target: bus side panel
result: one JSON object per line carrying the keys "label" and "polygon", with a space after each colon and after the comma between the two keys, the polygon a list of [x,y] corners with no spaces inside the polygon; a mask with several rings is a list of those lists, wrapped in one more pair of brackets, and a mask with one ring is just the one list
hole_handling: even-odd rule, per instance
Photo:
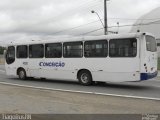
{"label": "bus side panel", "polygon": [[[94,69],[91,68],[92,72],[93,80],[96,81],[105,81],[116,82],[133,81],[138,81],[140,77],[139,68],[139,58],[128,58],[124,59],[120,58],[114,59],[116,58],[106,58],[105,60],[101,59],[103,60],[98,59],[92,60],[92,65],[94,65]],[[96,64],[97,63],[99,64]]]}
{"label": "bus side panel", "polygon": [[100,81],[113,82],[117,82],[132,81],[138,81],[140,77],[140,76],[139,72],[128,72],[120,73],[116,72],[118,73],[112,72],[113,73],[109,72],[111,73],[105,72],[100,73],[94,72],[93,75],[93,79],[94,77],[95,81]]}
{"label": "bus side panel", "polygon": [[[66,58],[67,59],[62,58],[58,58],[52,59],[54,58],[50,58],[46,59],[42,59],[44,60],[40,63],[41,62],[35,64],[39,64],[37,65],[41,64],[40,67],[40,77],[45,78],[53,79],[66,80],[76,80],[76,73],[75,68],[78,68],[75,66],[78,66],[76,62],[75,63],[76,59],[75,61],[76,58],[72,59]],[[65,65],[62,65],[63,64]]]}
{"label": "bus side panel", "polygon": [[45,75],[47,77],[57,79],[65,79],[76,80],[77,78],[77,72],[82,69],[86,69],[90,71],[92,75],[93,81],[106,81],[115,82],[134,81],[138,81],[140,77],[139,68],[139,62],[140,62],[138,57],[134,58],[116,58],[118,59],[112,58],[89,58],[73,59],[69,58],[63,59],[61,59],[61,61],[65,62],[65,67],[61,68],[55,68],[55,70],[52,68],[46,67],[45,70],[43,68],[43,75]]}
{"label": "bus side panel", "polygon": [[[58,62],[64,62],[65,64],[65,66],[61,67],[56,67],[51,65],[49,66],[43,66],[43,64],[40,68],[40,77],[55,79],[72,80],[77,80],[77,72],[82,69],[86,69],[90,71],[92,75],[93,81],[106,81],[115,82],[134,81],[138,81],[140,78],[140,67],[139,48],[139,44],[138,46],[137,55],[136,57],[128,58],[109,58],[111,57],[103,58],[69,58],[49,59],[45,59],[44,58],[43,63]],[[33,63],[38,65],[40,64],[38,63]]]}
{"label": "bus side panel", "polygon": [[5,63],[6,76],[7,75],[12,76],[16,76],[17,75],[16,70],[17,67],[16,66],[14,63],[11,65],[9,65]]}
{"label": "bus side panel", "polygon": [[7,65],[6,63],[6,71],[8,76],[8,74],[12,75],[17,76],[17,71],[19,68],[23,68],[25,70],[27,77],[30,77],[30,73],[28,69],[29,69],[28,63],[28,59],[18,59],[16,58],[14,63],[10,65]]}

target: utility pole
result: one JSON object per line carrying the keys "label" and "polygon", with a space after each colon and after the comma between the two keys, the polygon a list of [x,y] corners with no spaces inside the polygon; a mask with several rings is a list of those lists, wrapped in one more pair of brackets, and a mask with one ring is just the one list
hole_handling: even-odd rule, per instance
{"label": "utility pole", "polygon": [[104,34],[107,35],[108,35],[108,27],[107,14],[107,1],[110,1],[108,0],[104,0]]}

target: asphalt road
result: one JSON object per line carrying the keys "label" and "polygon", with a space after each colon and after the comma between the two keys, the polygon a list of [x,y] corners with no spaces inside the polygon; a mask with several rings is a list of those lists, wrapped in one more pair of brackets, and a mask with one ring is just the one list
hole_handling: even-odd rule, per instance
{"label": "asphalt road", "polygon": [[[36,119],[32,118],[34,120],[48,120],[47,116],[46,118],[38,115],[43,114],[59,115],[57,114],[82,114],[82,116],[77,116],[77,119],[71,118],[67,118],[62,115],[63,120],[72,120],[72,119],[77,120],[113,120],[115,119],[109,118],[105,118],[108,116],[103,116],[103,114],[112,114],[110,115],[116,114],[143,114],[147,113],[154,114],[159,114],[160,108],[159,103],[160,105],[160,101],[152,100],[137,99],[118,97],[110,96],[106,96],[91,94],[74,93],[68,92],[55,91],[40,89],[21,87],[16,86],[4,85],[0,84],[0,113],[26,113],[26,114],[30,113],[35,114],[37,115]],[[83,114],[91,115],[90,118],[92,115],[90,114],[95,114],[101,118],[94,117],[89,119],[85,119],[83,118]],[[136,117],[128,118],[121,117],[121,119],[119,118],[120,116],[115,120],[136,120]],[[143,120],[142,119],[142,115],[140,115],[140,117],[138,120]],[[61,118],[55,118],[55,120],[62,120]],[[154,120],[160,120],[158,119],[151,119]]]}
{"label": "asphalt road", "polygon": [[74,91],[79,91],[95,93],[102,94],[111,94],[118,95],[142,97],[154,99],[159,99],[160,101],[160,80],[159,78],[151,80],[140,82],[133,82],[115,83],[97,84],[96,84],[92,86],[84,86],[80,85],[77,81],[69,81],[51,80],[41,80],[37,79],[19,80],[18,78],[14,77],[6,76],[4,70],[4,66],[2,65],[0,65],[0,82],[10,83],[14,84],[31,86],[48,88],[51,89],[56,89]]}

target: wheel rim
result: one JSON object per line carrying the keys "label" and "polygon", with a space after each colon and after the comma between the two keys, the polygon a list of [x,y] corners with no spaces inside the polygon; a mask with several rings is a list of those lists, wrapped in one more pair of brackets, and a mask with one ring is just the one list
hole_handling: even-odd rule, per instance
{"label": "wheel rim", "polygon": [[87,73],[83,73],[81,76],[81,81],[84,83],[88,83],[89,79],[89,75]]}
{"label": "wheel rim", "polygon": [[22,80],[25,76],[25,75],[24,71],[20,71],[19,76]]}

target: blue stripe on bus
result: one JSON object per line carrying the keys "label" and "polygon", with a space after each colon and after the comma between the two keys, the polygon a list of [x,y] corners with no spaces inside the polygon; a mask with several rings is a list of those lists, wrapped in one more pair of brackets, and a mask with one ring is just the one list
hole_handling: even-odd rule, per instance
{"label": "blue stripe on bus", "polygon": [[157,76],[158,75],[158,71],[157,71],[153,73],[141,73],[141,80],[146,80],[151,79]]}

